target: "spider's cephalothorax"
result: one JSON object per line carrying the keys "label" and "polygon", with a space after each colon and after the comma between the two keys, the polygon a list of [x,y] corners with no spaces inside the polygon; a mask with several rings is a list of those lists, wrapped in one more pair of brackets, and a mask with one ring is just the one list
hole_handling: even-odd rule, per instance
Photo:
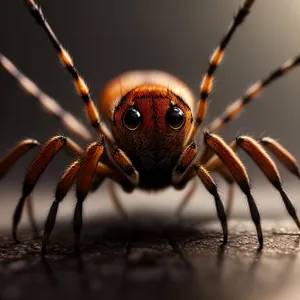
{"label": "spider's cephalothorax", "polygon": [[[247,171],[236,153],[237,148],[243,149],[259,167],[279,193],[288,212],[300,229],[300,223],[295,210],[288,196],[283,189],[279,173],[274,162],[264,148],[273,153],[283,165],[300,179],[300,175],[296,160],[283,146],[270,137],[264,137],[258,140],[248,136],[239,136],[228,144],[216,133],[226,124],[238,116],[246,104],[250,103],[262,89],[300,64],[300,55],[287,61],[247,89],[244,95],[232,103],[223,114],[208,125],[208,130],[204,130],[204,146],[200,153],[198,141],[194,140],[207,113],[207,100],[212,90],[215,71],[222,61],[224,51],[236,30],[250,12],[254,0],[244,0],[227,31],[210,58],[209,65],[200,85],[200,98],[194,111],[194,100],[192,94],[185,84],[171,75],[158,71],[139,71],[126,73],[109,82],[101,93],[98,110],[91,98],[89,88],[78,72],[71,57],[61,44],[45,18],[41,9],[34,0],[24,0],[30,12],[40,26],[44,29],[58,54],[60,61],[73,78],[75,87],[84,104],[88,120],[96,132],[96,137],[77,119],[64,109],[53,99],[39,89],[37,85],[19,71],[9,59],[0,53],[0,65],[17,80],[23,89],[34,97],[49,114],[56,116],[67,130],[89,144],[84,149],[69,137],[55,136],[42,145],[39,152],[29,167],[24,180],[22,195],[16,207],[13,218],[13,236],[17,241],[17,228],[25,202],[30,209],[31,193],[44,170],[57,153],[64,148],[70,149],[75,158],[74,162],[68,167],[58,183],[55,195],[45,226],[43,245],[44,254],[49,237],[54,226],[59,205],[76,179],[76,193],[77,201],[74,214],[75,247],[78,248],[82,226],[82,205],[89,191],[94,191],[107,178],[123,187],[124,191],[131,192],[136,188],[157,189],[169,186],[180,189],[195,177],[199,178],[214,199],[218,216],[222,227],[224,242],[227,243],[227,221],[226,214],[215,183],[210,173],[219,173],[229,185],[227,211],[229,215],[232,206],[234,185],[237,184],[246,196],[251,216],[256,228],[260,248],[263,247],[263,237],[260,220],[260,215],[252,195]],[[0,163],[0,176],[5,175],[13,164],[32,148],[40,145],[37,141],[29,139],[18,143]],[[121,213],[125,213],[114,190],[114,185],[110,185],[111,197]],[[180,213],[193,193],[195,186],[194,182],[178,210]],[[33,227],[36,228],[32,214],[30,214]]]}
{"label": "spider's cephalothorax", "polygon": [[[147,189],[158,189],[166,187],[172,184],[172,171],[183,151],[187,142],[193,123],[192,110],[194,100],[191,93],[183,83],[169,74],[158,71],[139,71],[126,73],[111,81],[104,90],[100,98],[99,104],[100,110],[110,121],[114,137],[118,145],[128,156],[139,174],[139,187]],[[174,92],[171,87],[175,85],[176,81],[176,88]],[[108,94],[115,89],[116,94]],[[168,84],[168,87],[161,85],[164,83]],[[106,104],[108,109],[102,109]],[[135,83],[135,78],[139,79]],[[121,84],[122,90],[119,89]],[[128,91],[123,95],[124,91]]]}

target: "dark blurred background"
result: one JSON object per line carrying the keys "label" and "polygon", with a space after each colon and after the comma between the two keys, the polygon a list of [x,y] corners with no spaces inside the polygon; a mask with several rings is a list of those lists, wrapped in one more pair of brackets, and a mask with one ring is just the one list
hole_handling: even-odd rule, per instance
{"label": "dark blurred background", "polygon": [[[142,1],[138,0],[122,1],[115,0],[107,1],[41,0],[40,3],[48,20],[64,45],[70,52],[78,69],[89,84],[96,103],[99,93],[106,82],[124,71],[138,69],[160,69],[176,75],[189,85],[197,97],[199,83],[207,67],[207,61],[230,22],[241,0],[212,0],[208,1],[192,0],[181,1],[173,0],[162,0]],[[241,95],[250,84],[263,77],[271,70],[300,52],[299,30],[300,26],[300,3],[296,0],[263,0],[255,4],[249,17],[234,37],[226,52],[224,63],[217,72],[216,85],[210,99],[208,120],[221,113],[229,103]],[[63,107],[85,121],[81,100],[75,93],[70,76],[60,65],[56,54],[45,33],[35,22],[28,12],[23,1],[2,1],[0,15],[1,52],[9,58],[47,93],[59,101]],[[239,134],[250,134],[254,136],[269,135],[279,139],[296,157],[300,159],[300,145],[298,130],[300,124],[299,109],[300,86],[299,81],[300,70],[296,69],[265,90],[261,96],[253,101],[239,119],[232,122],[221,134],[229,141]],[[58,133],[64,132],[55,119],[45,114],[35,100],[23,92],[9,75],[1,68],[0,87],[1,108],[0,113],[1,125],[0,154],[3,155],[19,140],[26,137],[32,137],[43,141]],[[2,184],[2,188],[20,187],[24,172],[34,154],[32,153],[18,163],[16,167]],[[58,177],[70,160],[63,152],[49,168],[43,182],[57,181]],[[252,176],[254,185],[265,184],[260,171],[241,153]],[[290,187],[294,181],[291,175],[284,171],[285,180]]]}

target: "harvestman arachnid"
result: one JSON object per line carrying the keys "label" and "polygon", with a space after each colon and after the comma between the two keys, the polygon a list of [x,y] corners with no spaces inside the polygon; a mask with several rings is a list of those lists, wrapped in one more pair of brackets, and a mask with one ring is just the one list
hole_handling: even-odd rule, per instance
{"label": "harvestman arachnid", "polygon": [[[196,137],[206,116],[208,99],[212,89],[215,71],[222,61],[224,52],[236,30],[243,23],[255,1],[245,0],[235,15],[228,29],[210,58],[209,65],[200,85],[200,97],[194,109],[195,102],[191,91],[183,82],[171,75],[160,71],[134,71],[123,74],[109,82],[104,88],[97,108],[91,98],[89,88],[77,70],[73,60],[56,36],[43,14],[42,10],[34,0],[24,0],[29,11],[40,26],[44,29],[62,64],[72,77],[77,92],[83,102],[90,125],[97,132],[97,138],[76,118],[70,113],[66,111],[52,98],[40,90],[37,85],[20,72],[8,58],[0,53],[0,62],[3,68],[14,77],[24,90],[34,97],[49,114],[56,116],[70,133],[89,145],[84,149],[69,137],[55,136],[42,145],[35,140],[27,139],[17,144],[0,163],[0,174],[5,175],[13,164],[31,149],[37,146],[41,148],[29,167],[24,179],[22,195],[16,207],[13,218],[13,237],[17,241],[17,229],[25,202],[30,205],[30,196],[40,176],[57,153],[64,148],[70,149],[75,158],[73,163],[66,169],[57,186],[55,196],[46,221],[43,243],[43,253],[45,253],[51,232],[54,226],[59,205],[76,179],[76,195],[77,199],[74,215],[75,248],[79,248],[80,236],[82,225],[82,205],[89,191],[97,190],[106,177],[119,184],[126,192],[131,192],[136,188],[147,190],[157,190],[172,186],[177,189],[183,189],[190,180],[197,176],[214,198],[217,212],[223,231],[223,244],[227,243],[227,216],[230,212],[233,199],[233,188],[236,183],[246,196],[251,216],[256,228],[260,248],[263,248],[263,235],[261,227],[259,211],[253,198],[246,169],[236,153],[237,148],[243,149],[260,168],[268,179],[279,192],[287,210],[299,229],[300,224],[295,210],[281,183],[281,179],[275,164],[264,148],[271,152],[287,169],[300,178],[299,172],[295,158],[281,145],[270,137],[264,137],[258,140],[249,136],[240,136],[228,145],[217,132],[240,114],[246,104],[250,103],[265,87],[297,66],[300,61],[300,55],[288,60],[263,79],[250,86],[243,95],[235,101],[219,116],[208,125],[208,129],[203,131],[204,142],[198,141]],[[229,185],[229,196],[226,213],[219,195],[217,187],[211,175],[214,171],[219,173]],[[194,183],[178,210],[179,214],[196,188]],[[110,185],[111,198],[124,214],[115,192],[114,185]]]}

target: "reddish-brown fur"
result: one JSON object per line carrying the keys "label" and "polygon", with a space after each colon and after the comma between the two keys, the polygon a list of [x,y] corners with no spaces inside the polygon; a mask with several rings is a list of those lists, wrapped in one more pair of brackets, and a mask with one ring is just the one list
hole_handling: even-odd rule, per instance
{"label": "reddish-brown fur", "polygon": [[[192,103],[190,93],[184,84],[172,76],[161,72],[147,71],[149,72],[141,72],[143,81],[136,79],[131,75],[135,73],[128,73],[113,80],[109,83],[103,93],[106,95],[104,103],[100,101],[100,109],[106,109],[106,116],[110,120],[114,137],[119,147],[125,151],[140,174],[140,187],[148,189],[157,189],[166,187],[172,183],[172,171],[184,149],[190,132],[193,119],[191,110],[187,102]],[[170,107],[177,106],[185,113],[185,120],[183,126],[178,129],[173,129],[166,123],[166,115]],[[141,125],[135,130],[129,130],[124,124],[123,117],[128,108],[133,107],[139,111],[141,115]],[[163,77],[166,86],[155,84],[156,82],[149,77],[150,73],[157,73]],[[187,95],[187,101],[181,97]],[[125,92],[128,88],[132,88],[132,90]],[[137,85],[142,82],[144,85]],[[122,77],[122,83],[119,81]],[[176,92],[173,92],[174,86]]]}

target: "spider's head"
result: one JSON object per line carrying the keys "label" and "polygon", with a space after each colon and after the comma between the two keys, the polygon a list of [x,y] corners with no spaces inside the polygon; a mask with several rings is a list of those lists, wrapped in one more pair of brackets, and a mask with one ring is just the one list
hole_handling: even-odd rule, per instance
{"label": "spider's head", "polygon": [[156,156],[155,158],[163,157],[168,158],[179,155],[182,151],[189,134],[192,124],[193,119],[191,110],[184,100],[165,87],[153,85],[146,85],[135,88],[124,96],[116,107],[113,116],[112,124],[115,137],[120,147],[132,157],[134,155],[143,156]]}

